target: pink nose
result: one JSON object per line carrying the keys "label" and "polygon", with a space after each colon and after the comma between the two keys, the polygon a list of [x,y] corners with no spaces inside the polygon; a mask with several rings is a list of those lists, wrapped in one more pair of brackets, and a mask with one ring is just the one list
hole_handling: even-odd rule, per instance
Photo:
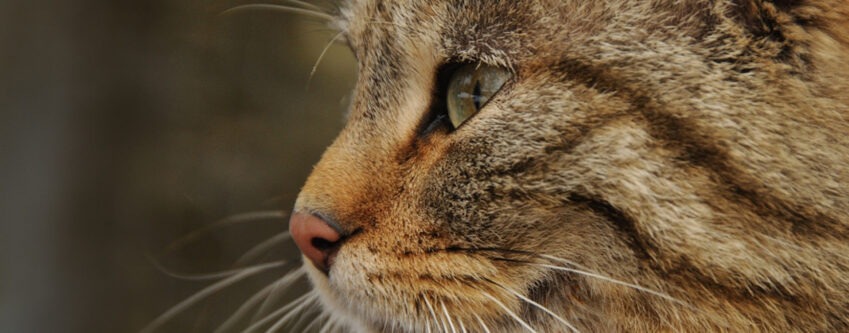
{"label": "pink nose", "polygon": [[296,244],[301,251],[313,264],[317,268],[327,274],[332,263],[332,259],[335,255],[341,243],[341,237],[340,233],[324,220],[312,214],[296,213],[291,216],[289,227],[290,233]]}

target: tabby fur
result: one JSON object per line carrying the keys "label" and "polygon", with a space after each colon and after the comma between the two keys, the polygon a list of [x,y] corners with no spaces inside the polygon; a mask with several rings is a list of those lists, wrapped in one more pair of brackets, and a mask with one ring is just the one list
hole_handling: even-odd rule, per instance
{"label": "tabby fur", "polygon": [[[297,200],[295,211],[318,214],[341,225],[346,237],[327,276],[308,263],[304,264],[325,308],[349,330],[359,332],[422,332],[455,331],[529,332],[596,332],[828,332],[849,331],[849,21],[849,2],[838,0],[775,1],[619,0],[580,1],[572,0],[437,0],[403,1],[351,0],[340,9],[338,25],[359,62],[359,77],[346,126],[318,163]],[[474,117],[454,131],[446,127],[422,134],[433,106],[438,68],[451,62],[488,64],[510,68],[514,78]]]}

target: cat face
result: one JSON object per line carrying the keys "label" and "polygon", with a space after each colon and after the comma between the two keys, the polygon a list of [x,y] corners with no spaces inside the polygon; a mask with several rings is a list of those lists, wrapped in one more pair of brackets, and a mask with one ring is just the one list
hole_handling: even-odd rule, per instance
{"label": "cat face", "polygon": [[[848,324],[849,267],[847,241],[849,190],[846,107],[833,84],[823,84],[817,70],[838,68],[834,54],[847,49],[824,30],[787,20],[820,7],[756,2],[642,1],[449,1],[393,2],[361,0],[348,3],[341,12],[340,25],[361,69],[347,124],[311,174],[295,205],[292,234],[306,255],[304,265],[325,307],[354,330],[419,332],[440,331],[504,332],[534,330],[542,332],[595,331],[717,330],[744,327],[763,330],[826,329]],[[450,87],[469,75],[498,75],[498,86],[473,102],[474,112],[458,124],[448,114],[452,99],[461,96]],[[815,48],[812,41],[831,42],[830,53]]]}

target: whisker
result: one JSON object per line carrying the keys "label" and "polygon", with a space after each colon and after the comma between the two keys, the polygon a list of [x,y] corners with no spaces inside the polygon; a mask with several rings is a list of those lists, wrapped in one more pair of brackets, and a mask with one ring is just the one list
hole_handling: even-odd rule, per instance
{"label": "whisker", "polygon": [[300,307],[317,299],[318,295],[315,291],[311,291],[291,301],[287,304],[279,309],[268,315],[264,317],[244,330],[244,332],[250,332],[271,322],[275,318],[285,314],[288,315],[290,309],[294,307]]}
{"label": "whisker", "polygon": [[305,332],[309,332],[311,327],[315,326],[316,325],[327,318],[331,315],[327,312],[322,312],[322,313],[311,321],[302,331]]}
{"label": "whisker", "polygon": [[427,296],[428,295],[423,295],[423,297],[432,317],[434,321],[434,326],[437,326],[439,323],[441,321],[443,325],[443,331],[444,329],[447,333],[447,329],[444,325],[445,324],[444,320],[440,320],[438,318],[436,315],[435,311]]}
{"label": "whisker", "polygon": [[561,266],[558,266],[546,264],[534,264],[541,267],[542,267],[569,272],[594,278],[615,284],[624,286],[651,294],[676,303],[690,307],[693,307],[685,302],[677,299],[667,294],[634,284],[615,279],[594,273],[584,271]]}
{"label": "whisker", "polygon": [[275,262],[267,264],[260,265],[244,269],[237,273],[227,278],[213,284],[192,295],[188,298],[174,306],[157,318],[140,331],[142,332],[150,332],[155,328],[160,326],[189,307],[195,304],[201,300],[237,282],[249,277],[274,268],[282,266],[286,262]]}
{"label": "whisker", "polygon": [[327,333],[331,331],[335,326],[336,325],[336,321],[335,319],[331,317],[328,321],[323,324],[319,332],[320,333]]}
{"label": "whisker", "polygon": [[691,305],[666,293],[616,279],[591,272],[586,268],[578,264],[563,258],[561,258],[549,255],[540,255],[540,257],[559,262],[576,267],[580,268],[582,269],[574,269],[562,266],[556,266],[563,270],[571,271],[574,273],[597,278],[613,283],[618,284],[636,289],[686,306],[693,308]]}
{"label": "whisker", "polygon": [[581,332],[576,328],[569,322],[563,318],[556,314],[546,307],[536,302],[521,294],[514,290],[500,284],[490,281],[492,283],[516,296],[522,300],[536,307],[545,312],[559,321],[565,325],[571,330],[575,332]]}
{"label": "whisker", "polygon": [[304,1],[298,0],[283,0],[283,1],[298,5],[317,12],[325,12],[325,9],[313,4]]}
{"label": "whisker", "polygon": [[203,234],[216,229],[227,226],[242,223],[256,222],[264,220],[275,219],[284,219],[288,214],[284,211],[256,211],[237,214],[229,216],[207,225],[185,235],[171,242],[163,251],[167,253],[181,248]]}
{"label": "whisker", "polygon": [[239,320],[245,316],[249,310],[255,306],[264,297],[265,297],[259,311],[263,311],[263,306],[267,305],[268,295],[272,294],[276,290],[280,288],[285,288],[289,286],[297,280],[305,275],[305,271],[300,268],[287,274],[273,283],[270,284],[252,296],[245,302],[214,331],[217,333],[229,331],[232,326]]}
{"label": "whisker", "polygon": [[[586,270],[586,268],[582,269],[569,268],[569,267],[535,263],[531,264],[556,270],[564,271],[593,278],[641,291],[651,295],[656,296],[671,302],[676,303],[696,312],[702,313],[702,310],[684,301],[674,297],[666,293],[635,284],[623,281]],[[547,255],[539,255],[539,257],[560,262],[565,264],[583,268],[578,264],[565,259]],[[719,325],[728,328],[728,324],[721,321],[717,321],[718,318],[713,318],[710,320]]]}
{"label": "whisker", "polygon": [[460,327],[460,329],[461,333],[468,333],[468,332],[463,322],[459,317],[457,320]]}
{"label": "whisker", "polygon": [[419,313],[421,308],[421,303],[419,299],[415,297],[414,302],[414,307],[416,310],[416,316],[415,323],[417,326],[419,322],[423,320],[424,327],[423,325],[425,333],[430,333],[430,327],[429,318],[419,318]]}
{"label": "whisker", "polygon": [[256,258],[265,253],[276,244],[281,243],[289,239],[292,236],[287,232],[282,232],[266,240],[261,242],[250,249],[241,256],[235,261],[234,265],[238,266]]}
{"label": "whisker", "polygon": [[231,328],[235,323],[238,320],[247,313],[248,310],[263,297],[272,291],[277,284],[276,282],[265,287],[253,295],[245,302],[213,332],[218,333],[224,332]]}
{"label": "whisker", "polygon": [[[304,321],[308,319],[314,319],[310,320],[309,324],[319,316],[324,314],[320,307],[318,302],[312,302],[304,307],[303,309],[296,311],[301,314],[296,322],[289,326],[289,331],[295,331],[306,332],[308,328],[299,329]],[[308,314],[312,313],[316,310],[320,311],[319,315],[313,318],[309,318]],[[282,322],[278,328],[278,329],[283,327]],[[268,332],[272,332],[272,327]],[[289,321],[287,319],[284,323]],[[278,330],[273,330],[274,331]]]}
{"label": "whisker", "polygon": [[155,266],[158,270],[170,277],[182,280],[196,281],[215,280],[228,277],[239,273],[246,270],[258,267],[262,267],[268,264],[278,264],[282,265],[287,263],[287,261],[278,261],[262,264],[234,269],[210,273],[200,274],[190,274],[177,272],[165,267],[154,259],[149,257],[151,264]]}
{"label": "whisker", "polygon": [[444,314],[452,333],[457,333],[456,329],[451,319],[451,317],[443,301],[441,300],[440,299],[440,303]]}
{"label": "whisker", "polygon": [[483,295],[491,300],[501,307],[502,309],[506,311],[508,315],[512,317],[515,320],[522,326],[528,330],[533,333],[539,333],[512,311],[505,305],[487,292],[482,292]]}
{"label": "whisker", "polygon": [[476,314],[474,315],[481,327],[485,333],[491,333],[489,329],[482,319]]}
{"label": "whisker", "polygon": [[267,309],[273,304],[273,296],[277,294],[279,289],[283,288],[284,289],[291,285],[294,281],[304,276],[306,272],[303,267],[299,267],[295,272],[296,277],[292,277],[293,281],[288,281],[284,284],[274,287],[271,293],[267,294],[263,300],[262,304],[260,306],[255,312],[250,321],[251,323],[255,322],[260,319],[263,314],[267,313]]}
{"label": "whisker", "polygon": [[282,5],[268,4],[246,4],[233,7],[223,11],[218,15],[227,15],[242,11],[253,10],[262,10],[277,11],[296,14],[320,19],[324,21],[331,21],[335,18],[328,14],[307,9]]}
{"label": "whisker", "polygon": [[307,81],[306,86],[307,90],[308,90],[312,80],[322,60],[328,51],[335,43],[345,32],[339,32],[326,44],[316,61],[312,68]]}
{"label": "whisker", "polygon": [[317,292],[313,298],[297,306],[290,311],[280,319],[265,332],[268,333],[272,333],[277,331],[281,328],[290,320],[296,315],[302,312],[307,308],[312,305],[314,305],[313,301],[317,300]]}

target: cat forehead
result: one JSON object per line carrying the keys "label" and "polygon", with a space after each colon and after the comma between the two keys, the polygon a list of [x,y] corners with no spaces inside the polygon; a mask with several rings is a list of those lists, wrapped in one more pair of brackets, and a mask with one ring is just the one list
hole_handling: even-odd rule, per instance
{"label": "cat forehead", "polygon": [[[613,0],[588,1],[578,0],[494,0],[480,1],[458,0],[421,0],[417,1],[349,0],[342,5],[339,17],[339,26],[356,52],[376,49],[399,48],[425,40],[434,41],[438,45],[433,45],[448,56],[462,60],[499,60],[508,62],[512,58],[523,56],[535,57],[551,49],[560,49],[585,41],[593,35],[595,42],[607,36],[634,35],[634,31],[641,31],[658,36],[657,31],[675,35],[700,35],[705,25],[713,20],[711,11],[717,8],[735,8],[734,1],[682,0],[657,0],[653,1]],[[394,42],[387,46],[386,40]]]}
{"label": "cat forehead", "polygon": [[417,83],[415,91],[426,91],[433,72],[441,64],[455,62],[481,62],[517,71],[538,69],[550,75],[559,75],[544,70],[567,58],[594,58],[607,46],[647,39],[679,39],[703,29],[697,24],[687,23],[692,17],[701,22],[701,13],[708,7],[705,0],[668,0],[646,1],[612,0],[590,1],[566,0],[496,0],[480,1],[458,0],[385,1],[371,0],[351,0],[341,7],[339,24],[360,65],[358,92],[360,96],[351,109],[369,117],[391,108],[397,102],[387,98],[402,95],[403,86],[398,84],[400,79],[407,79],[406,83]]}
{"label": "cat forehead", "polygon": [[478,60],[499,65],[509,65],[510,59],[539,47],[542,36],[557,35],[560,25],[545,24],[555,16],[561,2],[553,2],[548,6],[545,1],[398,1],[352,0],[342,7],[339,25],[358,57],[374,56],[378,53],[420,47],[428,43],[430,50],[457,60]]}

